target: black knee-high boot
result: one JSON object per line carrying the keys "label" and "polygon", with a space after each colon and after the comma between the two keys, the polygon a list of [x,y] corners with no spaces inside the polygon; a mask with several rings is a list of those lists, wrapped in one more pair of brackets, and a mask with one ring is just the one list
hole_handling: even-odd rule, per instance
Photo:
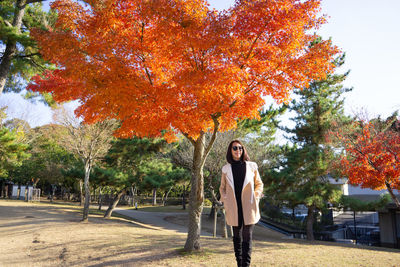
{"label": "black knee-high boot", "polygon": [[248,267],[250,266],[251,258],[252,247],[252,243],[251,241],[249,242],[242,242],[242,267]]}
{"label": "black knee-high boot", "polygon": [[237,265],[238,267],[242,267],[242,242],[241,238],[235,237],[233,237],[234,250],[237,263]]}

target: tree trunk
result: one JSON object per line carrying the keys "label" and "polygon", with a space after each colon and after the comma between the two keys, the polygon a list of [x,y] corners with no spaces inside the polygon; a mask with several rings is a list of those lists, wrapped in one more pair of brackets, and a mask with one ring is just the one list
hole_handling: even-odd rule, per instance
{"label": "tree trunk", "polygon": [[306,225],[307,240],[314,240],[313,228],[314,218],[314,205],[308,207],[308,213]]}
{"label": "tree trunk", "polygon": [[98,204],[98,210],[101,210],[102,206],[102,189],[100,185],[99,189],[99,193]]}
{"label": "tree trunk", "polygon": [[163,199],[163,206],[166,206],[166,202],[168,198],[168,196],[171,190],[172,190],[172,186],[171,186],[168,191],[164,194]]}
{"label": "tree trunk", "polygon": [[182,206],[183,210],[186,210],[186,187],[184,184],[183,188],[182,199]]}
{"label": "tree trunk", "polygon": [[157,195],[156,192],[157,194],[157,189],[155,188],[153,188],[152,204],[153,206],[157,205]]}
{"label": "tree trunk", "polygon": [[133,186],[130,186],[131,199],[130,200],[130,206],[133,207],[134,205],[135,190]]}
{"label": "tree trunk", "polygon": [[84,195],[83,194],[83,183],[82,179],[79,179],[79,183],[80,195],[79,202],[80,200],[80,206],[83,206]]}
{"label": "tree trunk", "polygon": [[217,205],[213,200],[212,205],[209,215],[208,215],[210,219],[214,219],[214,218],[216,214],[216,205]]}
{"label": "tree trunk", "polygon": [[[6,82],[10,69],[13,57],[14,57],[17,51],[17,43],[15,39],[9,38],[6,42],[6,47],[4,53],[1,58],[0,69],[0,94],[3,92]],[[22,23],[22,19],[24,15],[26,4],[26,0],[17,0],[15,6],[14,16],[13,20],[12,25],[16,30],[17,28],[17,33],[20,33]]]}
{"label": "tree trunk", "polygon": [[400,207],[400,203],[396,196],[395,195],[391,186],[390,183],[386,182],[385,181],[386,186],[391,197],[394,202],[399,209]]}
{"label": "tree trunk", "polygon": [[85,162],[85,177],[84,181],[85,193],[85,199],[83,212],[83,216],[82,221],[86,222],[87,220],[88,222],[88,217],[90,201],[90,195],[89,180],[91,168],[91,160],[89,159],[88,158]]}
{"label": "tree trunk", "polygon": [[194,250],[200,250],[201,216],[203,208],[204,190],[204,185],[203,170],[205,151],[205,136],[203,132],[199,137],[194,144],[193,161],[191,180],[191,187],[189,203],[189,211],[188,234],[186,242],[184,247],[185,251],[190,252]]}
{"label": "tree trunk", "polygon": [[115,196],[112,202],[109,206],[104,216],[104,218],[105,218],[109,219],[111,216],[113,211],[117,205],[120,200],[120,199],[126,192],[126,188],[124,188]]}
{"label": "tree trunk", "polygon": [[[217,206],[219,201],[218,200],[215,194],[213,187],[210,184],[209,188],[210,193],[212,197],[212,206],[209,216],[210,218],[214,218],[215,212],[215,210],[219,210],[215,207]],[[209,178],[210,183],[211,184],[210,174],[208,178]]]}
{"label": "tree trunk", "polygon": [[137,206],[139,201],[138,193],[137,192],[138,190],[136,185],[135,184],[134,191],[134,200],[133,198],[134,202],[134,205],[136,210],[137,210]]}
{"label": "tree trunk", "polygon": [[94,185],[93,190],[93,199],[90,199],[94,202],[96,202],[97,198],[96,197],[96,189],[97,189]]}
{"label": "tree trunk", "polygon": [[50,202],[53,202],[55,193],[56,187],[53,183],[51,186],[51,193]]}
{"label": "tree trunk", "polygon": [[1,190],[1,195],[0,196],[1,198],[5,198],[5,188],[4,181],[2,181]]}

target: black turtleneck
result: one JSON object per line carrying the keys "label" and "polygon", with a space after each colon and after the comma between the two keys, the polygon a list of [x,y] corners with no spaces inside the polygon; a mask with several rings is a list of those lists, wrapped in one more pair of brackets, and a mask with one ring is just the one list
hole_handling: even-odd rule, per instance
{"label": "black turtleneck", "polygon": [[237,203],[238,213],[239,225],[240,227],[243,221],[243,215],[241,197],[242,190],[246,172],[246,163],[243,161],[233,161],[231,165],[234,183],[235,191],[235,195]]}

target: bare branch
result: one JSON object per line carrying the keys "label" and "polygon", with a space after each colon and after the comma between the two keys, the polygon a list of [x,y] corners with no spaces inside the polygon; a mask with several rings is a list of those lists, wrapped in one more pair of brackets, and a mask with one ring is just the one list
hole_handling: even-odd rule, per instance
{"label": "bare branch", "polygon": [[78,155],[84,162],[88,161],[93,162],[103,157],[107,152],[111,145],[110,142],[112,138],[112,132],[116,129],[117,125],[116,121],[111,120],[107,120],[91,124],[82,123],[78,118],[68,114],[63,108],[60,108],[54,119],[65,127],[66,133],[60,137],[60,144],[70,151]]}

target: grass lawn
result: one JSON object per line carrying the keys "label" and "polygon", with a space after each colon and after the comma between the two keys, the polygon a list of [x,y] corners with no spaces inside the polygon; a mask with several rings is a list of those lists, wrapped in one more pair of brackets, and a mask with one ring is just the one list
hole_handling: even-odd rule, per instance
{"label": "grass lawn", "polygon": [[[186,234],[168,230],[162,230],[139,223],[132,222],[123,218],[103,219],[101,214],[91,213],[87,224],[80,222],[81,216],[81,208],[77,206],[45,203],[29,203],[21,201],[0,200],[0,266],[158,266],[235,266],[232,242],[228,239],[205,237],[201,238],[202,248],[201,252],[191,254],[183,253],[182,248],[186,239]],[[400,266],[400,250],[339,244],[328,242],[309,242],[302,240],[291,240],[266,237],[262,240],[255,240],[253,255],[252,266],[396,266]]]}

